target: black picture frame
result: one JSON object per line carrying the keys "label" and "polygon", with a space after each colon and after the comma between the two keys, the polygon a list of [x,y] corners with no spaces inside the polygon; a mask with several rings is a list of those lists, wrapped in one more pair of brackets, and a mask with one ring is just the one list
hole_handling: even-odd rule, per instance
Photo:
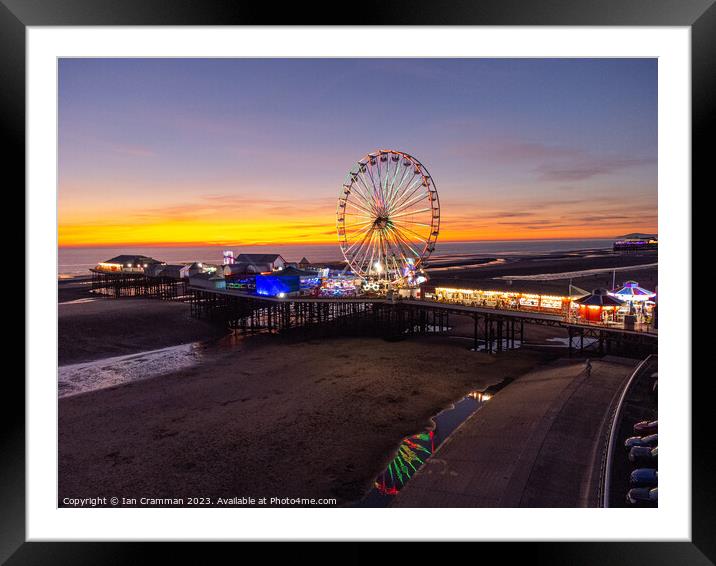
{"label": "black picture frame", "polygon": [[[349,7],[332,2],[265,3],[244,1],[131,0],[0,0],[0,105],[8,170],[14,171],[17,187],[25,182],[25,43],[27,26],[178,25],[444,25],[683,26],[691,27],[692,87],[692,186],[706,185],[713,154],[707,136],[711,137],[716,96],[716,0],[489,0],[442,3],[419,0],[396,2],[367,0]],[[712,417],[709,410],[708,379],[692,380],[692,542],[484,543],[479,550],[479,559],[506,562],[523,559],[549,564],[627,564],[634,565],[708,564],[716,562],[716,497],[710,469],[714,451]],[[162,562],[195,557],[197,563],[213,563],[214,545],[211,549],[156,543],[93,543],[25,542],[25,430],[24,383],[9,373],[5,376],[0,481],[0,560],[10,564],[118,564],[147,561],[151,553],[159,551]],[[355,562],[373,552],[370,546],[356,544],[355,552],[335,551]],[[691,198],[688,186],[684,188],[684,198]],[[684,384],[692,376],[683,375]]]}

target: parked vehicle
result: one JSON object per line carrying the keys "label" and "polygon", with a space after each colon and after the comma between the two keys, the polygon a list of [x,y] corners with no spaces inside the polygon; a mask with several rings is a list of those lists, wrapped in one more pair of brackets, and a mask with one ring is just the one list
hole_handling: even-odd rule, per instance
{"label": "parked vehicle", "polygon": [[639,487],[630,489],[626,497],[627,502],[636,506],[654,506],[658,501],[658,488]]}
{"label": "parked vehicle", "polygon": [[645,420],[637,423],[633,426],[633,431],[635,435],[642,436],[646,435],[655,434],[658,432],[658,420],[649,421]]}
{"label": "parked vehicle", "polygon": [[630,484],[635,487],[656,487],[658,484],[658,472],[656,469],[648,468],[639,468],[631,472],[630,479]]}
{"label": "parked vehicle", "polygon": [[641,437],[637,436],[627,438],[625,441],[625,446],[628,450],[635,446],[645,446],[654,447],[658,445],[658,434],[654,434],[645,436]]}
{"label": "parked vehicle", "polygon": [[628,458],[630,462],[642,465],[650,465],[655,467],[657,465],[658,455],[658,451],[655,453],[656,448],[653,449],[648,446],[635,446],[630,449]]}

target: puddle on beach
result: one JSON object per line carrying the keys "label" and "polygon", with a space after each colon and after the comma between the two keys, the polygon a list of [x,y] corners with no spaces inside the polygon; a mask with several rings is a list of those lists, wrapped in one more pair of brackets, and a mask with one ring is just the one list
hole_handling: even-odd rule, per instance
{"label": "puddle on beach", "polygon": [[[553,337],[545,339],[548,342],[558,343],[561,346],[569,346],[569,337]],[[593,345],[598,342],[598,338],[586,337],[584,339],[584,345],[585,347]],[[578,348],[580,343],[579,337],[573,337],[572,342],[572,346]]]}
{"label": "puddle on beach", "polygon": [[[504,352],[521,348],[522,344],[521,340],[514,340],[514,344],[508,339],[502,339],[502,351]],[[479,352],[488,352],[487,346],[484,340],[479,340],[477,350]],[[498,346],[500,341],[496,340],[492,340],[492,353],[498,353]],[[475,348],[470,348],[470,351],[475,351]]]}
{"label": "puddle on beach", "polygon": [[373,488],[361,500],[354,504],[355,507],[386,507],[426,461],[455,430],[478,410],[491,398],[494,393],[506,385],[512,380],[505,380],[500,384],[488,387],[484,392],[471,392],[453,405],[439,413],[431,419],[434,424],[433,428],[403,439],[393,457],[384,471],[375,479]]}
{"label": "puddle on beach", "polygon": [[101,299],[94,297],[91,297],[87,298],[82,298],[71,300],[63,301],[57,304],[61,305],[84,304],[92,302],[94,302]]}
{"label": "puddle on beach", "polygon": [[241,341],[240,337],[228,335],[211,341],[189,343],[165,348],[68,365],[60,366],[58,370],[58,397],[62,398],[81,393],[115,386],[146,379],[196,366],[207,353],[231,349]]}
{"label": "puddle on beach", "polygon": [[132,354],[100,359],[88,362],[62,366],[58,370],[58,393],[60,398],[80,393],[114,386],[149,378],[190,367],[196,364],[203,350],[203,345],[199,343],[190,343],[177,346]]}

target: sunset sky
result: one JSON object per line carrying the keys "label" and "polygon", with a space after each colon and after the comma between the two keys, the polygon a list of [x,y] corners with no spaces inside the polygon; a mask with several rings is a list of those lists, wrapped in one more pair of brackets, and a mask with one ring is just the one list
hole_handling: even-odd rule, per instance
{"label": "sunset sky", "polygon": [[367,152],[386,147],[411,153],[427,166],[439,191],[442,215],[440,240],[472,240],[611,237],[628,232],[657,232],[657,63],[655,59],[521,59],[243,59],[62,59],[59,64],[59,238],[60,246],[156,244],[336,243],[335,216],[337,197],[347,171]]}

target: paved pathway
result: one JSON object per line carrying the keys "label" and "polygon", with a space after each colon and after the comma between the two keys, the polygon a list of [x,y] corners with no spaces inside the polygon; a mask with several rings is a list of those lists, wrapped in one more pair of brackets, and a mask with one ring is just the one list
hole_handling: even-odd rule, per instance
{"label": "paved pathway", "polygon": [[591,376],[587,377],[583,362],[563,361],[523,376],[500,392],[456,431],[396,497],[392,505],[399,507],[572,507],[596,505],[602,451],[609,413],[622,386],[636,365],[636,361],[608,357],[592,363]]}

